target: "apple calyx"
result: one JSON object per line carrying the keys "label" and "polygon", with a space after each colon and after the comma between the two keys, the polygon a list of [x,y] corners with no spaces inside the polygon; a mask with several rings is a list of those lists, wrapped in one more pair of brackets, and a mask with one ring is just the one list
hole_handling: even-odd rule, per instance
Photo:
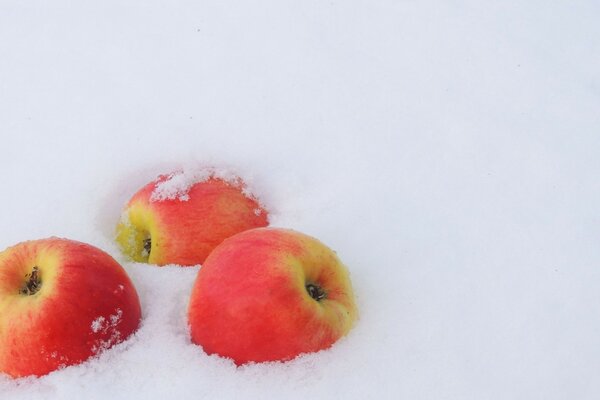
{"label": "apple calyx", "polygon": [[20,289],[19,293],[23,295],[33,295],[37,293],[40,289],[42,285],[42,282],[40,278],[39,271],[39,266],[34,266],[31,273],[25,275],[26,278],[29,277],[24,286]]}
{"label": "apple calyx", "polygon": [[308,293],[314,300],[319,301],[327,297],[326,293],[321,287],[317,285],[312,283],[309,283],[305,286]]}
{"label": "apple calyx", "polygon": [[146,258],[149,258],[151,251],[152,245],[152,241],[150,237],[143,240],[143,247],[142,256]]}

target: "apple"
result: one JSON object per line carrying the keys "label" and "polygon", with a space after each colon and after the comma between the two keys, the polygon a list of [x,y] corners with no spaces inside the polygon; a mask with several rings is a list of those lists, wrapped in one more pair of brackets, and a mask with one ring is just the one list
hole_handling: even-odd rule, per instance
{"label": "apple", "polygon": [[276,228],[258,228],[238,234],[226,240],[213,251],[200,269],[194,284],[188,309],[188,318],[192,342],[199,345],[209,354],[216,354],[230,358],[238,365],[250,362],[283,361],[291,359],[303,353],[315,352],[329,347],[350,330],[357,317],[357,310],[348,271],[333,251],[316,239],[295,231]]}
{"label": "apple", "polygon": [[117,227],[117,241],[122,251],[134,261],[160,265],[175,264],[186,266],[201,264],[212,250],[225,239],[235,234],[249,229],[268,225],[267,213],[254,197],[246,193],[246,186],[239,177],[219,177],[211,170],[197,175],[180,171],[169,175],[162,175],[142,188],[131,198],[124,211],[120,222]]}
{"label": "apple", "polygon": [[111,256],[99,249],[87,244],[60,238],[50,238],[21,243],[0,252],[0,372],[15,378],[32,375],[40,376],[66,366],[80,363],[125,340],[138,328],[142,316],[137,292],[125,271]]}

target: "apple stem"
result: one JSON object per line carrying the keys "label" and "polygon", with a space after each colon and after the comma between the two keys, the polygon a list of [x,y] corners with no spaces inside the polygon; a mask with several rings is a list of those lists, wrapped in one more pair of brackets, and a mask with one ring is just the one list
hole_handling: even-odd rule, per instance
{"label": "apple stem", "polygon": [[314,300],[319,301],[325,298],[326,298],[326,294],[324,290],[319,286],[315,284],[311,283],[310,283],[306,285],[306,289],[309,294]]}
{"label": "apple stem", "polygon": [[20,294],[27,295],[33,295],[39,291],[42,283],[39,274],[39,266],[34,266],[32,270],[31,274],[26,274],[26,277],[30,277],[20,291]]}

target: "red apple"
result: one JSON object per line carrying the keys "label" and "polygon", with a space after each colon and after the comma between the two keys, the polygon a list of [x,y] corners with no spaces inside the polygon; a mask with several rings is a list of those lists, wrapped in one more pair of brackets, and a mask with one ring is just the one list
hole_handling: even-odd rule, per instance
{"label": "red apple", "polygon": [[188,313],[192,341],[201,346],[208,355],[214,353],[233,359],[236,364],[292,359],[301,353],[314,352],[329,347],[350,330],[357,316],[357,312],[348,271],[333,251],[314,238],[295,231],[272,228],[261,228],[240,233],[226,240],[214,250],[200,269],[193,288]]}
{"label": "red apple", "polygon": [[245,193],[245,185],[239,178],[227,179],[216,177],[213,172],[188,176],[182,172],[161,176],[138,191],[129,202],[117,227],[117,241],[123,252],[135,261],[160,265],[173,264],[188,266],[202,263],[211,251],[225,239],[235,234],[252,228],[263,227],[268,224],[267,214],[255,198]]}
{"label": "red apple", "polygon": [[123,268],[108,254],[90,245],[65,239],[51,238],[42,240],[23,242],[0,252],[0,371],[13,377],[33,375],[43,375],[62,367],[79,363],[128,338],[139,326],[141,314],[137,292]]}

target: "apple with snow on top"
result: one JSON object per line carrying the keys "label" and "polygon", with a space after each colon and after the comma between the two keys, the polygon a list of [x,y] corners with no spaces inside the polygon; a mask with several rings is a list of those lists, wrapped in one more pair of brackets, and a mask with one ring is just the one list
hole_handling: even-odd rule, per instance
{"label": "apple with snow on top", "polygon": [[348,271],[333,251],[316,239],[296,231],[274,228],[259,228],[240,233],[226,240],[211,253],[201,268],[194,285],[188,309],[188,317],[192,341],[202,347],[206,353],[219,355],[230,358],[238,365],[250,362],[283,361],[291,359],[303,353],[315,352],[329,347],[349,331],[358,315]]}
{"label": "apple with snow on top", "polygon": [[142,316],[137,292],[123,268],[108,254],[90,245],[66,239],[50,238],[20,243],[0,253],[0,372],[15,377],[46,374],[63,367],[80,363],[125,340],[138,328]]}
{"label": "apple with snow on top", "polygon": [[219,173],[213,169],[204,169],[193,172],[182,171],[159,177],[139,190],[127,204],[117,228],[117,241],[122,251],[134,261],[160,265],[173,264],[189,266],[203,263],[210,252],[225,239],[237,233],[253,228],[268,226],[267,212],[252,195],[247,192],[245,183],[238,177]]}

